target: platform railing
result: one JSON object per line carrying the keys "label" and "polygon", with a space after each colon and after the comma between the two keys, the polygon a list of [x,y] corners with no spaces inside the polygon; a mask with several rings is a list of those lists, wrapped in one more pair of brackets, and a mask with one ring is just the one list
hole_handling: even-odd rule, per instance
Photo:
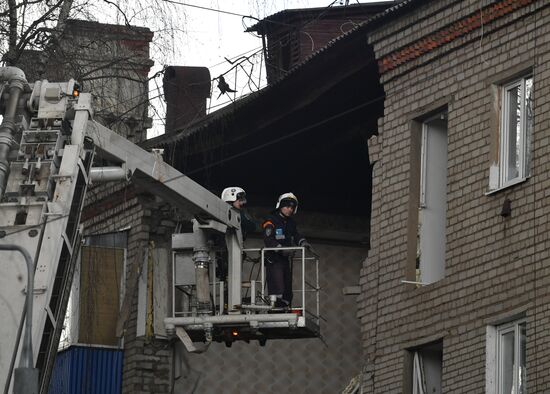
{"label": "platform railing", "polygon": [[[309,253],[307,249],[302,247],[280,247],[276,248],[251,248],[242,250],[247,258],[243,258],[243,271],[242,285],[243,297],[245,301],[250,293],[250,301],[242,303],[241,308],[247,313],[264,313],[274,309],[270,303],[267,286],[266,267],[269,264],[266,253],[272,251],[277,252],[288,251],[292,255],[290,260],[293,286],[293,296],[294,304],[288,311],[309,318],[315,325],[320,325],[320,295],[319,272],[319,258],[315,255]],[[172,317],[187,317],[197,315],[197,310],[194,305],[195,301],[194,286],[191,281],[185,285],[180,284],[172,287]],[[210,290],[212,305],[209,315],[223,315],[228,313],[225,309],[225,290],[228,283],[216,277],[216,264],[214,260],[210,267]],[[174,264],[172,269],[173,278],[177,277]],[[176,292],[180,292],[181,297],[176,296]],[[193,275],[190,270],[189,275]],[[180,308],[176,307],[178,303]],[[175,301],[179,298],[179,302]]]}
{"label": "platform railing", "polygon": [[[289,308],[293,312],[312,319],[318,326],[320,322],[320,295],[319,272],[319,258],[311,253],[304,247],[278,247],[276,248],[254,248],[242,250],[248,255],[259,255],[260,259],[260,277],[259,286],[255,286],[260,297],[266,304],[269,299],[267,292],[266,264],[270,264],[266,258],[266,253],[270,251],[279,252],[288,251],[294,253],[290,261],[293,284],[293,298],[299,300],[299,304]],[[251,297],[251,303],[254,304],[256,298],[254,294]],[[299,282],[299,288],[294,288],[295,282]],[[294,269],[299,267],[299,270]]]}

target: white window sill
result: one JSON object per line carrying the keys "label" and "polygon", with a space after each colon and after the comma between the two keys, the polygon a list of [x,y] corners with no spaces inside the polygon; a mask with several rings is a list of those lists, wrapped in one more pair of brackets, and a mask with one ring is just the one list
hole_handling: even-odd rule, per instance
{"label": "white window sill", "polygon": [[528,180],[531,177],[529,176],[521,178],[517,178],[514,180],[509,182],[504,185],[501,186],[496,189],[491,190],[483,194],[486,196],[489,196],[497,193],[501,191],[521,183],[523,183]]}

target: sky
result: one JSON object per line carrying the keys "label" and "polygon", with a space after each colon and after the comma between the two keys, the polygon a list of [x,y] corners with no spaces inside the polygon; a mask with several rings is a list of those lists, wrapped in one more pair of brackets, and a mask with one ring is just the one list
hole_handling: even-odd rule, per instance
{"label": "sky", "polygon": [[[182,10],[178,21],[180,33],[178,33],[177,44],[173,50],[154,55],[155,65],[151,71],[151,76],[167,65],[188,66],[202,66],[209,67],[211,78],[215,78],[233,67],[225,58],[232,60],[244,56],[256,55],[250,57],[250,62],[243,63],[245,70],[239,68],[237,73],[232,71],[225,75],[226,82],[239,93],[230,96],[224,95],[218,99],[219,92],[214,81],[212,97],[207,104],[208,112],[214,111],[249,93],[265,85],[265,71],[261,50],[261,38],[243,31],[248,27],[256,23],[260,19],[286,9],[336,6],[343,6],[346,0],[192,0],[172,1],[177,8]],[[152,137],[163,133],[165,108],[163,100],[154,100],[151,114],[154,126],[147,136]],[[162,76],[150,82],[151,98],[162,93]],[[365,0],[350,0],[350,4],[373,2]],[[249,78],[245,73],[252,72],[253,77]],[[191,6],[193,5],[210,9],[208,10]],[[245,18],[241,15],[251,16],[254,18]]]}

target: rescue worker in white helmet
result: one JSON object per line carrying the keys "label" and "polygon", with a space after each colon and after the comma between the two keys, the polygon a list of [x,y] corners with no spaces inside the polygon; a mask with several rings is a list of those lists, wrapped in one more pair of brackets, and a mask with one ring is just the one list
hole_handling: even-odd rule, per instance
{"label": "rescue worker in white helmet", "polygon": [[[309,243],[298,232],[296,223],[293,218],[297,211],[298,207],[298,198],[290,191],[279,196],[275,209],[262,224],[264,243],[266,247],[272,248],[296,246],[310,247]],[[268,289],[268,293],[271,300],[275,299],[275,307],[282,308],[290,308],[293,296],[292,287],[292,270],[291,263],[292,251],[284,250],[280,251],[270,251],[266,252],[266,278]]]}
{"label": "rescue worker in white helmet", "polygon": [[[244,207],[247,202],[245,190],[240,187],[234,186],[232,187],[228,187],[223,190],[221,194],[221,199],[236,208],[240,213],[241,230],[244,242],[248,234],[256,231],[257,227],[256,223],[246,214]],[[218,262],[216,266],[216,276],[222,281],[227,281],[228,267],[228,257],[226,251],[220,251],[217,255]]]}
{"label": "rescue worker in white helmet", "polygon": [[243,188],[234,186],[235,187],[228,187],[224,189],[221,195],[221,199],[226,202],[230,204],[240,212],[241,224],[241,229],[244,241],[247,237],[247,235],[255,231],[257,227],[255,222],[248,216],[244,209],[245,204],[247,203],[246,194],[245,190]]}

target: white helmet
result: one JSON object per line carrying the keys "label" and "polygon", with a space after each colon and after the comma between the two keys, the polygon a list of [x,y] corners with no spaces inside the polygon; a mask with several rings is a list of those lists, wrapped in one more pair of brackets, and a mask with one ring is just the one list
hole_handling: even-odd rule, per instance
{"label": "white helmet", "polygon": [[239,187],[229,187],[224,189],[221,195],[221,199],[226,202],[231,203],[235,201],[240,200],[246,203],[246,194],[245,190]]}
{"label": "white helmet", "polygon": [[289,192],[283,194],[279,196],[276,206],[276,209],[279,209],[281,207],[290,205],[295,207],[294,209],[294,213],[296,213],[298,208],[298,200],[296,196],[291,192]]}

